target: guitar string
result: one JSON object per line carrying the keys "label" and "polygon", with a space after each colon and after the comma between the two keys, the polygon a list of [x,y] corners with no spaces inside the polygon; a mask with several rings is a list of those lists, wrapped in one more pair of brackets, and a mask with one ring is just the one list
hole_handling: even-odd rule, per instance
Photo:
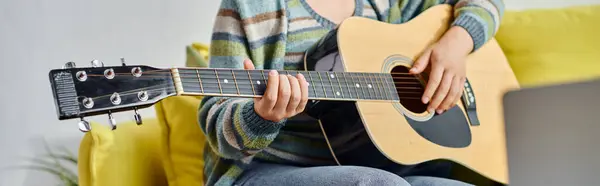
{"label": "guitar string", "polygon": [[[365,89],[364,87],[360,90],[354,90],[356,89],[360,89],[360,87],[350,86],[345,83],[338,85],[331,85],[328,83],[318,83],[310,88],[317,89],[321,89],[317,87],[319,86],[326,91],[331,90],[332,92],[339,88],[342,92],[344,88],[350,92],[361,93],[366,97],[377,97],[378,95],[382,97],[393,97],[386,95],[393,92],[383,92],[374,88]],[[222,89],[224,83],[216,82],[218,78],[204,78],[209,80],[216,80],[213,82],[202,82],[202,85],[200,85],[196,78],[189,78],[187,79],[182,79],[182,83],[183,88],[189,87],[190,88],[197,88],[202,89],[203,87],[210,88],[217,90],[221,87]],[[396,93],[394,94],[424,94],[421,92],[413,92],[401,91],[404,90],[423,90],[419,87],[395,87]],[[226,84],[233,87],[228,88],[239,88],[239,85],[248,86],[254,86],[260,84],[249,83],[245,83],[247,81],[242,81],[243,83],[238,82],[237,84]],[[137,91],[145,89],[150,90],[152,86],[131,90],[128,91]],[[248,80],[250,83],[250,79],[246,79],[242,78],[241,80]],[[193,82],[185,81],[183,80],[194,80]],[[265,80],[261,80],[262,82],[266,82]],[[412,98],[419,98],[417,97],[409,97]],[[175,86],[172,83],[171,86]],[[154,86],[160,86],[159,84]],[[376,85],[371,87],[377,87]],[[253,87],[251,87],[247,90],[249,90]],[[380,83],[375,83],[378,85]],[[186,83],[185,86],[183,84]],[[372,94],[376,94],[375,96]]]}
{"label": "guitar string", "polygon": [[[374,93],[375,97],[379,96],[377,94],[382,97],[392,97],[389,92],[382,92],[381,87],[382,83],[376,81],[372,83],[376,86],[375,87],[380,87],[379,91],[377,88],[373,89],[362,89],[362,91],[355,91],[355,93],[362,93],[363,96],[372,97]],[[349,82],[339,82],[338,86],[321,83],[316,84],[320,86],[327,91],[326,89],[329,88],[333,91],[338,88],[342,89],[346,89],[350,92],[351,87],[353,90],[355,86],[349,86],[347,83]],[[422,90],[422,87],[395,87],[397,94],[423,94],[420,92],[404,92],[398,90],[404,90],[408,89],[415,90]],[[195,85],[191,88],[201,88],[200,82],[198,81],[197,76],[193,77],[182,77],[181,79],[182,83],[194,83],[194,84],[198,83],[198,86]],[[220,84],[220,82],[216,82],[224,78],[203,78],[206,80],[215,80],[215,82],[203,82],[201,83],[205,86],[204,84]],[[247,83],[238,83],[231,86],[238,86],[235,88],[239,88],[239,85],[253,85],[253,83],[245,84]],[[239,78],[242,82],[246,82],[246,80],[251,83],[250,79],[243,78]],[[220,86],[212,86],[208,85],[207,88],[213,88],[217,89]],[[400,84],[402,83],[407,84],[411,84],[410,82],[395,82],[395,84]],[[256,80],[261,81],[266,83],[269,80]],[[313,89],[318,89],[317,86],[313,85]],[[194,80],[191,82],[184,80]],[[413,82],[412,84],[419,84]],[[187,87],[191,86],[186,84]],[[418,98],[416,97],[410,97],[413,98]],[[131,91],[136,91],[135,89]]]}
{"label": "guitar string", "polygon": [[[240,71],[244,72],[248,71],[253,72],[257,72],[259,71],[268,74],[270,70],[265,69],[265,70],[256,69],[256,70],[233,69],[216,69],[217,72],[231,72],[231,70],[236,71]],[[280,72],[288,72],[305,74],[310,72],[319,73],[332,73],[337,71],[305,71],[283,70],[276,70],[280,73],[278,74],[284,74]],[[391,73],[369,72],[336,72],[339,73],[351,73],[376,74],[380,74],[387,75],[391,74],[404,75],[413,75],[415,74],[400,72],[402,73],[395,72]],[[162,73],[167,74],[171,74],[172,72],[170,69],[168,70],[156,70],[144,71],[141,73],[152,74],[160,74]],[[196,73],[196,70],[197,69],[179,69],[178,70],[179,73]],[[214,69],[202,68],[198,68],[197,70],[214,72],[215,70]],[[113,74],[120,75],[129,75],[132,73],[128,72],[130,73],[115,73]],[[189,72],[184,72],[187,71]]]}
{"label": "guitar string", "polygon": [[[174,91],[169,93],[175,93],[175,88],[173,84],[169,83],[170,84],[163,84],[146,87],[120,92],[120,95],[136,94],[143,90],[149,91],[164,90],[169,90]],[[383,92],[378,92],[375,90],[362,89],[362,91],[353,91],[357,93],[362,93],[364,97],[368,97],[378,99],[377,95],[373,96],[372,94],[377,94]],[[206,87],[215,91],[215,93],[223,94],[222,91],[216,92],[219,89],[218,82],[214,82],[206,83],[203,82],[203,87]],[[423,94],[420,92],[398,92],[393,95],[397,95],[401,98],[408,99],[420,99],[420,97],[412,97],[400,96],[398,94]],[[182,88],[197,88],[201,90],[200,84],[196,85],[195,82],[181,82],[184,83],[195,83],[191,85],[187,84]],[[95,99],[105,97],[112,96],[112,94],[108,94],[92,98]],[[323,88],[332,88],[330,87],[338,88],[339,86],[324,85]],[[378,95],[383,98],[384,97],[393,97],[395,96],[382,95]],[[344,88],[349,88],[353,86],[349,86],[343,85]],[[255,85],[253,84],[243,84],[246,85]],[[161,88],[154,89],[154,87],[159,87]],[[237,92],[233,94],[242,94]],[[235,88],[239,90],[239,86]],[[331,89],[332,92],[336,89]],[[314,86],[312,87],[315,89],[317,88]],[[232,89],[234,87],[229,87]],[[251,87],[247,89],[250,90]],[[253,90],[253,95],[255,95]],[[200,93],[205,93],[204,91]],[[347,90],[350,91],[350,89]]]}
{"label": "guitar string", "polygon": [[[382,89],[380,85],[383,85],[385,89],[390,87],[383,84],[389,84],[387,80],[383,76],[379,76],[375,77],[376,81],[371,80],[372,84],[376,85],[379,89],[372,90],[366,89],[368,90],[363,89],[362,92],[365,97],[367,95],[370,96],[373,94],[383,93]],[[195,79],[198,80],[198,73],[190,72],[183,72],[183,71],[192,69],[182,69],[180,77],[183,83],[196,83]],[[324,88],[332,88],[332,90],[335,88],[344,88],[348,89],[352,87],[346,84],[350,82],[355,83],[354,81],[347,81],[343,82],[337,81],[339,83],[339,86],[331,85],[327,84],[326,86],[322,81],[320,86]],[[146,74],[171,74],[171,70],[166,70],[153,70],[143,72]],[[249,84],[241,83],[235,83],[238,89],[237,85],[253,85],[250,81],[254,81],[253,79],[237,78],[232,72],[231,77],[235,80],[239,79],[244,81],[241,82],[249,81]],[[397,91],[404,89],[413,89],[421,90],[423,87],[395,87]],[[419,79],[414,77],[396,77],[392,76],[392,78],[397,79]],[[220,80],[225,78],[216,78],[206,77],[200,79],[213,80]],[[150,76],[146,75],[138,78],[149,78],[160,77],[164,78],[164,76]],[[366,78],[364,77],[372,78],[372,76],[366,76],[358,75],[350,78]],[[401,94],[407,93],[418,94],[422,94],[419,92],[397,92]],[[411,82],[394,82],[394,84],[411,84]],[[376,73],[379,74],[410,74],[408,73]],[[217,69],[214,75],[218,74],[218,71],[230,71],[232,70],[227,70]],[[91,74],[88,76],[104,76],[104,74]],[[269,81],[261,78],[261,80],[256,80],[267,83]],[[265,70],[249,70],[252,71],[262,71],[264,76]],[[298,73],[306,72],[310,72],[308,71],[292,71]],[[209,86],[206,88],[218,88],[218,86]],[[326,76],[331,71],[324,71]],[[194,80],[194,82],[187,82],[184,80]],[[211,84],[220,84],[220,82],[208,83]],[[389,91],[385,93],[387,94],[379,96],[388,96]],[[117,74],[130,74],[128,73],[114,73]],[[412,82],[412,84],[419,84],[421,83]],[[198,87],[193,87],[198,89],[200,85],[199,83]],[[234,72],[239,70],[235,69],[234,68]],[[366,73],[371,75],[374,73]],[[258,74],[252,73],[256,76]],[[360,93],[359,90],[355,92]],[[412,98],[418,98],[416,97],[409,97]],[[346,77],[341,79],[347,79]],[[317,88],[314,85],[313,88]],[[136,91],[135,89],[130,91]],[[344,83],[343,87],[341,84]],[[289,73],[290,71],[285,71]],[[207,84],[203,82],[202,84]],[[379,83],[384,82],[386,83]]]}
{"label": "guitar string", "polygon": [[[188,71],[193,69],[181,69],[181,72],[179,72],[180,76],[180,78],[189,78],[197,79],[198,77],[198,71],[196,70],[191,71],[193,72],[185,72],[183,71]],[[171,71],[167,69],[162,69],[160,70],[156,70],[146,71],[146,74],[156,74],[158,73],[171,74]],[[216,70],[214,69],[209,71],[213,72],[214,71],[216,76],[217,73],[218,75],[218,71],[243,71],[241,70],[234,69],[230,70],[218,69]],[[419,78],[413,76],[411,77],[396,77],[392,76],[393,79],[414,79],[418,80]],[[371,76],[361,76],[363,75],[353,76],[350,74],[351,78],[364,78],[366,77],[371,78]],[[407,73],[376,73],[379,74],[409,74]],[[249,70],[252,71],[261,71],[263,76],[264,76],[264,74],[265,70]],[[397,84],[407,84],[404,82],[394,82],[395,86]],[[90,76],[103,76],[103,73],[102,75],[96,74],[90,74]],[[141,77],[148,78],[154,78],[154,76],[143,76]],[[130,74],[128,73],[114,73],[117,74]],[[237,79],[238,78],[234,76],[232,72],[232,77]],[[381,81],[386,81],[380,76]],[[251,79],[246,79],[242,78],[241,80],[249,80]],[[210,79],[210,77],[208,78],[200,78],[203,79]],[[322,71],[326,73],[331,71],[329,71]],[[290,71],[285,71],[289,74]],[[303,72],[301,71],[293,71],[296,72]],[[375,82],[374,84],[380,84],[376,82]],[[303,71],[306,72],[312,72],[310,71]],[[321,71],[315,71],[318,73]],[[380,89],[383,87],[377,87]],[[372,73],[366,73],[369,74],[374,74]],[[353,72],[351,73],[356,73],[357,72]],[[162,76],[157,76],[160,77],[164,77]],[[217,79],[221,79],[219,78],[214,78]],[[206,69],[202,70],[206,71]],[[186,77],[186,75],[190,76]],[[253,74],[256,75],[258,74]]]}
{"label": "guitar string", "polygon": [[[156,85],[151,87],[163,86],[163,87],[150,89],[145,89],[143,88],[131,90],[119,93],[120,96],[125,96],[134,94],[138,94],[140,90],[147,91],[147,92],[166,91],[171,91],[165,93],[170,94],[177,92],[173,86],[164,86],[166,84],[161,84],[163,85]],[[385,99],[373,98],[369,99],[355,98],[350,98],[348,99],[369,100],[381,100],[393,102],[400,101],[402,100],[393,100]],[[112,94],[108,94],[100,96],[92,97],[92,100],[99,99],[99,98],[108,97],[112,96]],[[317,97],[310,97],[316,99],[321,98],[325,98],[344,99],[344,97],[326,97],[321,96]],[[399,96],[399,99],[421,99],[417,97],[411,97]],[[256,96],[260,97],[263,95],[247,94],[245,95],[250,96]],[[223,93],[215,92],[213,93],[220,94],[225,94]],[[231,93],[234,94],[242,95],[241,93]]]}
{"label": "guitar string", "polygon": [[[182,80],[186,79],[189,80],[198,80],[198,78],[195,74],[191,76],[180,76],[181,81]],[[235,77],[236,80],[240,80],[257,81],[267,82],[269,81],[261,78],[260,80],[256,79],[242,78]],[[149,79],[162,78],[166,78],[168,77],[160,76],[142,76],[136,78]],[[393,83],[396,85],[401,84],[419,84],[421,83],[415,82],[398,82],[394,81]],[[201,77],[202,80],[206,79],[207,80],[217,80],[215,79],[221,80],[226,78],[206,77]],[[321,82],[326,83],[322,86],[331,87],[338,87],[340,86],[330,85],[324,85],[329,83],[327,82],[322,82],[326,80],[318,80]],[[376,81],[370,81],[373,82],[369,84],[372,84],[380,85],[385,84],[391,84],[389,83],[380,83]],[[337,81],[335,82],[344,83],[354,83],[356,84],[357,82],[350,80],[352,81]],[[105,76],[103,75],[93,74],[89,74],[88,76],[96,77]],[[410,87],[398,87],[401,88],[412,88]],[[421,87],[413,87],[416,88],[423,88]],[[356,77],[361,77],[359,76],[353,76]],[[349,79],[347,78],[341,78],[344,79]],[[384,81],[386,80],[381,80]],[[360,84],[362,83],[357,83]]]}
{"label": "guitar string", "polygon": [[[212,90],[219,91],[219,88],[218,83],[210,83],[210,85],[204,84],[202,86],[198,85],[185,85],[184,88],[192,88],[202,91],[202,89],[212,88],[210,89]],[[379,94],[374,96],[379,96],[385,97],[386,95],[387,97],[386,93],[382,93],[376,90],[372,89],[364,89],[364,91],[362,91],[363,94]],[[398,92],[398,94],[424,94],[421,92]],[[249,91],[248,95],[249,94],[253,91],[251,87],[244,87],[245,91]],[[232,86],[231,87],[227,87],[227,89],[241,89],[243,88]],[[350,91],[347,92],[355,92],[360,93],[362,92],[360,90],[354,91],[350,89],[345,89]],[[331,89],[331,91],[336,91],[336,89]],[[309,94],[313,91],[309,90]],[[223,85],[219,87],[223,88]],[[371,91],[369,92],[364,92],[366,91]],[[369,97],[373,97],[373,96],[369,96]]]}
{"label": "guitar string", "polygon": [[[395,79],[417,80],[421,78],[413,77],[397,77],[391,76],[391,78]],[[182,76],[180,72],[180,77],[185,77],[196,78],[197,80],[197,74],[185,73]],[[136,77],[139,78],[165,78],[165,76],[160,76],[156,75],[156,76],[147,75],[143,75],[140,77]],[[96,77],[105,76],[104,74],[87,74],[87,76],[92,76]],[[351,76],[351,78],[368,78],[372,76],[370,76]],[[132,74],[126,73],[120,73],[118,74],[125,75],[130,75]],[[250,74],[253,75],[260,75],[258,74]],[[246,75],[242,75],[245,77],[246,77]],[[348,79],[346,78],[341,78],[344,79]],[[164,74],[168,74],[170,73],[166,73]],[[126,77],[130,77],[132,76],[128,76]],[[201,78],[204,79],[205,77]],[[224,74],[219,74],[222,75]],[[389,78],[390,78],[390,77],[386,77]]]}
{"label": "guitar string", "polygon": [[[349,98],[347,99],[366,100],[376,100],[394,102],[402,101],[403,100],[401,99],[406,99],[417,100],[421,98],[409,97],[399,97],[401,100],[378,99],[373,99],[353,98]],[[146,90],[146,91],[150,92],[163,91],[167,91],[169,90],[173,92],[167,92],[167,94],[172,93],[176,92],[175,91],[171,86],[171,88],[167,87],[163,87],[161,88]],[[309,99],[329,98],[336,99],[345,99],[342,97],[325,97],[319,96],[321,97],[309,97]],[[129,92],[127,93],[121,93],[120,96],[125,96],[139,93],[137,92]],[[104,97],[108,97],[112,95],[113,94],[108,94],[102,96],[92,97],[93,100]],[[253,96],[262,97],[262,95],[255,95],[247,94],[244,96]],[[241,96],[244,94],[238,94]],[[227,97],[231,97],[229,96],[224,96]]]}

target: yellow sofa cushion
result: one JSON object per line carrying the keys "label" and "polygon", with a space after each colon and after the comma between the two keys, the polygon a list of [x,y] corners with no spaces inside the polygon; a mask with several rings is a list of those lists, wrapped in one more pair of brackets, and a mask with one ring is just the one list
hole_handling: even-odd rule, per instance
{"label": "yellow sofa cushion", "polygon": [[[162,133],[161,154],[169,184],[175,186],[204,185],[203,181],[204,159],[204,148],[206,140],[197,120],[197,112],[202,96],[178,96],[168,98],[161,101],[155,106],[156,110],[156,114],[159,120]],[[208,45],[200,43],[194,43],[186,48],[187,57],[186,62],[186,67],[208,67]]]}
{"label": "yellow sofa cushion", "polygon": [[165,170],[168,179],[169,185],[177,186],[198,185],[203,185],[203,170],[204,166],[203,153],[205,142],[205,137],[197,121],[197,111],[202,97],[182,96],[177,97],[171,97],[161,101],[155,106],[157,115],[160,122],[162,143],[161,144],[161,155]]}
{"label": "yellow sofa cushion", "polygon": [[91,131],[85,134],[80,144],[78,159],[79,185],[84,186],[160,186],[167,185],[167,181],[162,162],[159,155],[160,134],[158,122],[154,119],[145,119],[143,125],[137,125],[134,121],[119,123],[117,130],[112,130],[109,126],[91,122]]}
{"label": "yellow sofa cushion", "polygon": [[514,11],[506,11],[496,38],[503,49],[513,69],[518,80],[522,86],[535,86],[585,80],[600,77],[600,5],[588,5],[563,8]]}

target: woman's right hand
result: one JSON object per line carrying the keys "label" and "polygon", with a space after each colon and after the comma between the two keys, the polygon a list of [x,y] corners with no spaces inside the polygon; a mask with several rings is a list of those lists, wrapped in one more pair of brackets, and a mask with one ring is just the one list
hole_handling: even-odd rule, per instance
{"label": "woman's right hand", "polygon": [[[292,117],[304,111],[306,105],[308,100],[308,83],[303,75],[299,73],[296,77],[289,75],[279,75],[276,70],[271,70],[268,75],[267,86],[264,95],[254,100],[254,109],[256,113],[264,119],[275,122]],[[251,60],[244,60],[244,68],[247,70],[253,70],[254,66]]]}

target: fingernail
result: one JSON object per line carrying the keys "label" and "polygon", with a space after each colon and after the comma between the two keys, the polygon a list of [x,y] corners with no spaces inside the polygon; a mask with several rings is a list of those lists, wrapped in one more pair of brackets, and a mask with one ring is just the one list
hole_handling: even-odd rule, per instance
{"label": "fingernail", "polygon": [[304,74],[298,73],[299,78],[303,79],[306,78],[302,75]]}
{"label": "fingernail", "polygon": [[277,74],[277,71],[275,70],[271,70],[269,73],[269,75],[274,76],[278,75]]}
{"label": "fingernail", "polygon": [[427,97],[423,97],[423,100],[422,100],[424,104],[427,104],[429,102],[429,98]]}
{"label": "fingernail", "polygon": [[442,109],[438,109],[436,112],[439,114],[440,114],[444,111]]}

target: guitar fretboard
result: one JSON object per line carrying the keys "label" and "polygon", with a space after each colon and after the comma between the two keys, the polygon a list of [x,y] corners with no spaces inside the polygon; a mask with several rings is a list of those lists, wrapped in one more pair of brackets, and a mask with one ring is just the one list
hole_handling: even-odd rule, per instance
{"label": "guitar fretboard", "polygon": [[[400,101],[393,78],[390,74],[380,73],[337,72],[321,71],[277,71],[281,74],[288,74],[294,76],[298,73],[302,73],[309,84],[308,89],[308,97],[312,100],[375,100]],[[263,95],[265,91],[269,76],[268,77],[269,70],[252,70],[230,69],[200,69],[178,68],[179,77],[183,94],[219,96],[250,97],[258,97]]]}

